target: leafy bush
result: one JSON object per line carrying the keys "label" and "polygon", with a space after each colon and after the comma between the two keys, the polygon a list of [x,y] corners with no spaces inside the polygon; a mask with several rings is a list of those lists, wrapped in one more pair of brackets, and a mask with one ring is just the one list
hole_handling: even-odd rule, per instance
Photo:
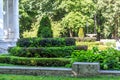
{"label": "leafy bush", "polygon": [[7,56],[0,56],[0,63],[5,63],[18,65],[22,65],[35,66],[56,66],[56,67],[60,66],[64,66],[68,64],[70,64],[70,60],[66,58],[29,58],[21,57]]}
{"label": "leafy bush", "polygon": [[114,49],[111,48],[106,50],[101,51],[96,48],[93,48],[93,50],[81,51],[75,51],[73,52],[71,58],[72,56],[72,61],[71,59],[72,63],[76,61],[79,62],[100,62],[101,69],[116,69],[116,70],[120,69],[120,51],[118,51]]}
{"label": "leafy bush", "polygon": [[91,46],[96,45],[94,46],[100,45],[100,42],[76,42],[76,45],[84,45]]}
{"label": "leafy bush", "polygon": [[105,42],[106,47],[107,46],[116,47],[116,42],[114,42],[110,41],[112,42]]}
{"label": "leafy bush", "polygon": [[0,63],[10,63],[10,57],[8,56],[0,56]]}
{"label": "leafy bush", "polygon": [[19,47],[14,47],[10,49],[9,50],[10,55],[22,57],[48,57],[46,58],[55,57],[70,57],[72,52],[75,50],[86,50],[86,46],[78,46],[80,47],[76,46],[67,46],[63,47],[43,47],[37,48],[31,47],[27,48]]}
{"label": "leafy bush", "polygon": [[38,28],[37,36],[43,38],[49,38],[53,37],[53,32],[51,28],[51,23],[49,17],[46,15],[44,15],[41,20],[40,23],[39,30]]}
{"label": "leafy bush", "polygon": [[73,38],[65,38],[65,45],[68,46],[75,45],[75,39]]}
{"label": "leafy bush", "polygon": [[83,28],[79,28],[78,35],[80,38],[84,38],[84,32]]}
{"label": "leafy bush", "polygon": [[100,49],[99,47],[100,50],[102,46],[105,50],[107,48],[103,46],[105,45],[101,45],[101,43],[99,42],[76,42],[76,45],[84,45],[88,46],[88,49],[91,50],[92,48],[97,46],[98,48],[100,45]]}
{"label": "leafy bush", "polygon": [[75,37],[75,40],[78,42],[95,42],[96,41],[96,37],[86,37],[82,38],[80,37]]}
{"label": "leafy bush", "polygon": [[73,38],[21,38],[23,39],[19,39],[17,43],[17,46],[22,47],[52,47],[57,46],[55,47],[62,46],[68,46],[75,45],[75,39]]}
{"label": "leafy bush", "polygon": [[9,51],[10,54],[15,56],[26,57],[65,57],[70,56],[75,47],[48,47],[34,48],[24,48],[20,47],[22,48],[18,47],[13,47],[15,48],[11,48]]}
{"label": "leafy bush", "polygon": [[82,45],[77,45],[75,49],[76,50],[85,50],[85,52],[88,48],[88,46],[84,45],[80,46]]}
{"label": "leafy bush", "polygon": [[96,41],[96,37],[85,37],[83,41],[86,42],[95,42]]}

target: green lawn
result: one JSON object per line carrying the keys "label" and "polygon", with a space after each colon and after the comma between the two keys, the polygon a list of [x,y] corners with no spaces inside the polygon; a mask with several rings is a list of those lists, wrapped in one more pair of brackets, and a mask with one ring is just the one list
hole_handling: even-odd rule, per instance
{"label": "green lawn", "polygon": [[84,78],[86,77],[82,78],[84,77],[80,78],[76,78],[68,77],[64,77],[50,76],[30,76],[16,75],[9,75],[1,74],[0,76],[0,80],[120,80],[120,76],[100,76],[94,77],[90,77]]}
{"label": "green lawn", "polygon": [[0,63],[0,66],[16,66],[12,64]]}

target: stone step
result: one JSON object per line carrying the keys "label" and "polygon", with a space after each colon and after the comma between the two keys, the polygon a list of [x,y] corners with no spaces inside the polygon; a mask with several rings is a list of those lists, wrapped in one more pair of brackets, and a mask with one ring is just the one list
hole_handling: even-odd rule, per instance
{"label": "stone step", "polygon": [[73,76],[72,69],[70,68],[58,68],[50,67],[52,68],[48,67],[16,67],[18,66],[14,67],[0,66],[0,74],[14,74],[27,75],[42,75],[47,76],[45,75],[50,75],[55,76],[53,75],[60,76]]}

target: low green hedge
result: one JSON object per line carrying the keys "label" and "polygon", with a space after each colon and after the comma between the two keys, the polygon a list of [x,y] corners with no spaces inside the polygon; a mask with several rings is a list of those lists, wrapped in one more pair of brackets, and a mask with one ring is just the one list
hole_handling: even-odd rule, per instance
{"label": "low green hedge", "polygon": [[58,57],[56,58],[61,57],[70,57],[72,52],[75,50],[87,50],[87,47],[85,46],[67,46],[63,47],[45,47],[35,48],[31,47],[27,48],[21,47],[14,47],[10,49],[9,50],[10,55],[14,56],[25,57],[43,57],[52,58],[50,57],[54,58]]}
{"label": "low green hedge", "polygon": [[94,47],[93,50],[81,51],[74,51],[72,54],[71,59],[72,63],[75,62],[99,62],[100,64],[101,69],[111,69],[114,70],[112,69],[116,70],[120,70],[120,51],[110,48],[111,49],[104,50],[100,51],[102,50],[98,50],[98,48]]}
{"label": "low green hedge", "polygon": [[75,39],[73,38],[22,38],[18,40],[17,45],[17,46],[22,47],[53,47],[66,46],[70,46],[75,45]]}
{"label": "low green hedge", "polygon": [[87,37],[81,38],[79,37],[75,37],[75,40],[78,42],[95,42],[97,40],[96,37]]}
{"label": "low green hedge", "polygon": [[0,63],[10,63],[10,57],[8,56],[0,56]]}
{"label": "low green hedge", "polygon": [[17,47],[11,48],[9,51],[10,55],[22,57],[45,57],[49,58],[53,57],[51,58],[60,57],[65,57],[70,56],[73,51],[75,47],[71,46],[73,47],[47,47],[35,48],[31,48]]}
{"label": "low green hedge", "polygon": [[5,63],[17,65],[21,65],[34,66],[56,66],[56,67],[60,66],[64,66],[68,64],[70,64],[70,60],[66,58],[31,58],[21,57],[7,56],[0,56],[0,63]]}

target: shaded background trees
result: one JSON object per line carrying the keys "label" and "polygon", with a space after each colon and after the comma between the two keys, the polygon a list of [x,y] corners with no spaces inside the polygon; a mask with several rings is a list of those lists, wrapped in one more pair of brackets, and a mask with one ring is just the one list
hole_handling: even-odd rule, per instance
{"label": "shaded background trees", "polygon": [[[21,37],[36,37],[39,25],[42,15],[46,14],[50,17],[53,33],[53,37],[63,37],[61,36],[70,37],[68,36],[73,37],[78,36],[79,28],[83,28],[83,33],[85,34],[92,33],[96,33],[97,35],[98,40],[101,38],[115,38],[120,36],[119,31],[120,33],[119,27],[120,21],[119,23],[120,17],[119,18],[120,12],[120,1],[118,0],[20,0],[20,16],[21,14],[20,21],[20,33]],[[29,35],[29,33],[34,33],[34,35]]]}

